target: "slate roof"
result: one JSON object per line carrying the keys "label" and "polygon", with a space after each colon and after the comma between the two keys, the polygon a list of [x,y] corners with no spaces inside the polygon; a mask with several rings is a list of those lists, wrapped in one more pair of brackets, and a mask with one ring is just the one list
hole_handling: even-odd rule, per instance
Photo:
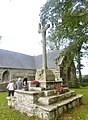
{"label": "slate roof", "polygon": [[[55,58],[57,58],[59,56],[60,52],[61,51],[56,50],[58,51],[49,52],[47,55],[47,64],[48,68],[54,68],[55,66]],[[38,55],[40,56],[35,56],[35,58],[36,70],[38,68],[42,68],[42,55]]]}
{"label": "slate roof", "polygon": [[[27,69],[35,69],[42,68],[42,55],[34,56],[32,56],[20,53],[10,51],[6,50],[0,49],[0,68],[12,68]],[[47,54],[47,64],[48,68],[52,68],[56,66],[55,65],[54,59],[59,56],[59,53],[61,52],[57,51],[53,51],[55,52],[51,52]]]}
{"label": "slate roof", "polygon": [[35,57],[27,55],[19,53],[6,50],[0,49],[0,67],[5,68],[15,68],[30,69],[35,69],[35,65],[34,58]]}

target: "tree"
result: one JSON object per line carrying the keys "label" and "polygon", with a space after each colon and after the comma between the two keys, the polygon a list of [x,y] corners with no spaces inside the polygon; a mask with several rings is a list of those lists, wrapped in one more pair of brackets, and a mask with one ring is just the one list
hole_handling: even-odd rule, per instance
{"label": "tree", "polygon": [[77,28],[79,27],[79,30],[81,26],[82,28],[82,34],[83,32],[88,33],[88,25],[87,27],[88,19],[87,21],[88,15],[87,11],[88,7],[88,2],[85,0],[71,0],[73,1],[69,0],[48,0],[46,4],[42,7],[40,14],[40,19],[44,18],[51,23],[52,27],[51,31],[50,32],[51,36],[52,35],[53,40],[60,41],[64,40],[66,39],[71,41],[72,42],[75,38],[76,34],[78,30]]}
{"label": "tree", "polygon": [[[51,41],[53,42],[57,49],[57,43],[59,43],[58,45],[61,45],[62,42],[63,44],[65,40],[65,48],[62,53],[61,55],[63,56],[63,55],[67,57],[67,61],[66,66],[65,68],[69,67],[69,66],[73,59],[74,61],[75,56],[78,56],[81,51],[82,46],[84,43],[86,44],[88,40],[88,1],[86,0],[52,0],[48,0],[45,5],[41,8],[40,15],[40,19],[44,18],[48,21],[46,22],[50,22],[52,26],[52,28],[50,32],[50,36],[49,37],[51,43]],[[67,44],[66,42],[67,40]],[[53,48],[54,50],[54,46]],[[58,47],[59,49],[59,46]]]}

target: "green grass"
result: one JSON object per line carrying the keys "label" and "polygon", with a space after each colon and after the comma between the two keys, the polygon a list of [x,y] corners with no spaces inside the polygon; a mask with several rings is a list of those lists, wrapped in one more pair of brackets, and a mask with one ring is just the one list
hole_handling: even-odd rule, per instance
{"label": "green grass", "polygon": [[59,118],[57,119],[60,120],[88,120],[88,87],[84,87],[86,88],[75,89],[71,89],[71,90],[75,90],[77,92],[75,93],[82,94],[83,94],[83,99],[82,100],[83,104],[78,107],[76,107],[69,112],[67,112]]}
{"label": "green grass", "polygon": [[[88,86],[87,88],[73,89],[70,90],[74,90],[77,92],[75,93],[82,94],[83,94],[83,104],[78,107],[76,107],[69,112],[67,112],[57,119],[60,120],[88,120]],[[7,92],[0,92],[0,120],[39,120],[36,116],[30,117],[29,117],[25,114],[21,114],[20,112],[15,110],[16,109],[11,108],[10,109],[7,105],[6,95],[7,97]]]}
{"label": "green grass", "polygon": [[6,98],[7,96],[7,92],[0,92],[0,120],[37,120],[39,119],[35,116],[29,118],[26,114],[22,114],[18,111],[14,110],[16,109],[10,108],[7,106],[7,102]]}

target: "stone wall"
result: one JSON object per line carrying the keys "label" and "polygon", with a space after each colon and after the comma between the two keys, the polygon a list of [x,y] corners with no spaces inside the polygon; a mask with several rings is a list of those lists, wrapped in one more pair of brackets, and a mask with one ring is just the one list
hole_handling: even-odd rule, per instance
{"label": "stone wall", "polygon": [[0,91],[6,91],[7,90],[6,87],[10,79],[16,81],[18,78],[19,77],[23,79],[24,79],[26,76],[28,80],[34,80],[35,78],[35,72],[37,71],[33,70],[27,70],[23,69],[25,70],[19,69],[11,69],[1,68],[0,71]]}
{"label": "stone wall", "polygon": [[[7,68],[9,69],[3,68],[1,68],[0,71],[0,80],[4,82],[5,81],[7,81],[11,79],[15,80],[19,77],[24,78],[26,76],[31,80],[35,78],[35,74],[36,70],[32,70],[20,69],[11,69]],[[5,72],[8,72],[8,75],[6,75],[7,73]]]}
{"label": "stone wall", "polygon": [[6,87],[8,83],[1,83],[0,86],[0,92],[2,92],[3,90],[3,92],[7,91]]}

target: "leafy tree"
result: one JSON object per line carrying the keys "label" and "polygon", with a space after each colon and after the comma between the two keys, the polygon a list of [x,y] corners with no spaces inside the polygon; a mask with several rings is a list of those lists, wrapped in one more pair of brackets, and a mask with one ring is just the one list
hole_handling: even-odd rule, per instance
{"label": "leafy tree", "polygon": [[[88,4],[88,2],[85,0],[55,0],[51,1],[53,0],[48,0],[46,4],[41,8],[40,17],[40,19],[43,19],[44,18],[51,23],[52,27],[50,33],[51,36],[48,36],[52,39],[50,39],[50,43],[52,41],[57,42],[55,41],[59,42],[60,41],[59,45],[60,43],[61,45],[61,42],[66,43],[68,39],[71,43],[72,42],[79,37],[78,35],[79,35],[78,31],[78,29],[79,31],[81,26],[81,31],[83,32],[80,32],[85,34],[81,35],[82,37],[86,34],[84,33],[88,33],[88,25],[87,27],[88,20],[86,19],[88,16],[87,10]],[[78,34],[77,37],[76,34]]]}
{"label": "leafy tree", "polygon": [[77,63],[77,67],[75,68],[77,68],[77,72],[79,75],[79,81],[81,84],[82,78],[81,69],[85,66],[81,64],[82,51],[81,53],[80,50],[78,54],[75,58],[75,59]]}
{"label": "leafy tree", "polygon": [[[72,61],[76,56],[80,57],[81,50],[84,43],[86,44],[88,40],[88,0],[52,0],[48,0],[45,5],[41,8],[40,15],[40,19],[41,19],[45,18],[52,26],[51,30],[50,31],[50,36],[48,38],[52,44],[53,45],[52,49],[59,49],[62,44],[65,45],[64,49],[61,55],[64,56],[66,56],[67,60],[65,68],[66,70],[69,67]],[[81,78],[81,73],[80,68],[81,70],[80,63],[79,65],[81,59],[80,58],[78,62],[79,66],[79,75]]]}

